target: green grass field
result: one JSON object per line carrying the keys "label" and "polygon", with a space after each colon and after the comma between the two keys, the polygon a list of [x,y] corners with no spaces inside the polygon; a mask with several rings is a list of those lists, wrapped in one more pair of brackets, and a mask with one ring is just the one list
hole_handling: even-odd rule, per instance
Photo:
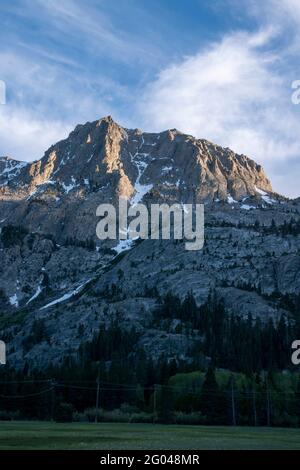
{"label": "green grass field", "polygon": [[117,424],[113,423],[87,424],[76,423],[64,424],[37,422],[0,422],[0,450],[50,449],[91,450],[132,450],[137,449],[152,450],[195,450],[210,449],[214,450],[231,449],[237,450],[242,449],[300,449],[300,430],[296,429],[271,428],[223,427],[188,426],[170,425],[171,426],[144,424]]}

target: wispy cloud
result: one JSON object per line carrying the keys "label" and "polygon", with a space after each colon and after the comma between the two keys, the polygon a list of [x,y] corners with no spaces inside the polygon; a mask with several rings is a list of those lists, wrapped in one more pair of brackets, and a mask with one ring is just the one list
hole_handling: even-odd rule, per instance
{"label": "wispy cloud", "polygon": [[[0,35],[2,47],[0,54],[0,79],[5,81],[7,86],[7,105],[0,108],[0,154],[10,154],[17,158],[29,160],[40,157],[44,150],[56,140],[65,137],[65,132],[79,122],[96,119],[104,115],[110,114],[126,124],[130,122],[130,100],[132,101],[132,87],[143,81],[145,71],[156,66],[162,50],[149,37],[154,38],[146,19],[148,15],[142,11],[136,10],[143,23],[129,31],[126,25],[126,17],[132,16],[130,6],[111,12],[105,2],[69,0],[50,0],[46,2],[39,0],[17,0],[13,2],[0,4],[0,13],[6,18]],[[18,121],[26,133],[16,128]],[[143,28],[145,34],[139,34]]]}
{"label": "wispy cloud", "polygon": [[[132,10],[128,2],[126,7],[120,3],[119,8],[111,11],[110,5],[102,1],[87,0],[83,2],[79,0],[47,0],[47,3],[43,0],[22,0],[20,7],[19,0],[14,4],[5,6],[5,11],[10,13],[24,22],[29,21],[35,23],[36,29],[41,32],[43,40],[43,49],[53,49],[58,48],[67,54],[73,49],[74,53],[80,54],[84,53],[93,58],[96,63],[99,58],[111,61],[118,60],[119,64],[123,64],[134,66],[134,61],[139,61],[154,66],[161,55],[162,50],[146,20],[147,16],[142,17],[144,21],[142,24],[137,23],[135,27],[129,30],[126,23],[130,21]],[[136,6],[134,12],[138,12]],[[85,58],[82,57],[83,63]]]}
{"label": "wispy cloud", "polygon": [[114,113],[118,119],[122,117],[116,103],[127,95],[127,90],[116,82],[103,75],[92,79],[82,70],[76,75],[76,68],[66,69],[59,66],[57,62],[43,59],[37,60],[32,50],[30,56],[25,55],[22,57],[20,53],[0,52],[0,64],[6,64],[1,73],[1,78],[5,81],[7,90],[7,102],[5,106],[0,106],[0,135],[1,149],[0,154],[8,154],[19,159],[29,160],[40,158],[44,151],[56,141],[66,137],[66,133],[79,122],[96,119],[101,116]]}
{"label": "wispy cloud", "polygon": [[26,110],[14,109],[9,111],[6,107],[1,107],[0,112],[0,138],[2,147],[7,150],[4,155],[9,156],[23,160],[31,161],[41,157],[43,153],[51,144],[56,142],[66,135],[72,130],[63,122],[37,119],[29,114]]}
{"label": "wispy cloud", "polygon": [[[197,54],[167,68],[160,73],[157,79],[150,83],[146,90],[139,108],[139,114],[146,127],[153,127],[157,130],[164,128],[176,127],[183,131],[215,142],[251,156],[265,166],[276,190],[291,196],[299,196],[298,182],[295,177],[295,160],[299,158],[300,130],[300,110],[291,105],[291,76],[285,72],[284,64],[281,57],[282,50],[272,46],[272,42],[276,40],[277,29],[275,24],[256,33],[235,32]],[[289,170],[285,172],[286,179],[282,180],[282,169],[283,161]]]}

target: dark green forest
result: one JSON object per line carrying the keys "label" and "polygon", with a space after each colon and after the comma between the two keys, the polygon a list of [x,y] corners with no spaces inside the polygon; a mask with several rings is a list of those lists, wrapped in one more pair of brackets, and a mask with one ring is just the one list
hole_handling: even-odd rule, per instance
{"label": "dark green forest", "polygon": [[[299,298],[283,298],[281,303],[291,311],[291,318],[282,317],[276,324],[271,320],[265,324],[259,319],[245,318],[226,314],[223,305],[216,300],[215,292],[211,292],[205,305],[198,307],[192,291],[182,301],[170,292],[162,298],[158,297],[153,322],[167,331],[169,322],[178,319],[176,332],[193,339],[188,358],[184,360],[148,357],[139,343],[140,333],[134,329],[126,330],[120,326],[118,315],[107,326],[101,325],[90,342],[83,343],[77,357],[66,358],[60,367],[50,367],[42,372],[30,369],[27,363],[22,371],[15,371],[6,367],[0,370],[0,419],[51,419],[59,421],[83,420],[207,424],[300,426],[300,371],[291,362],[291,345],[294,339],[300,336],[296,313],[299,307]],[[47,331],[43,321],[36,321],[31,334],[24,343],[25,350],[42,341],[47,341]]]}

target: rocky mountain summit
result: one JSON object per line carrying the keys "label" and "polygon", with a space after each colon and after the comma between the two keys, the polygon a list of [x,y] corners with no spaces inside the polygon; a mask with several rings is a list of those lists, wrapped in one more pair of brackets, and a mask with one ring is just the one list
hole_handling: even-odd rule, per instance
{"label": "rocky mountain summit", "polygon": [[[291,201],[275,193],[261,166],[246,156],[182,133],[174,129],[159,133],[146,133],[121,127],[110,116],[94,122],[78,125],[68,137],[49,148],[40,160],[30,163],[16,161],[8,157],[0,157],[0,222],[1,230],[0,249],[1,309],[0,322],[2,334],[7,340],[11,364],[17,367],[30,363],[34,367],[42,367],[46,363],[61,363],[66,356],[76,357],[81,344],[91,338],[101,325],[116,317],[125,329],[135,327],[140,333],[140,343],[151,356],[187,357],[192,341],[176,328],[176,321],[171,326],[153,319],[163,296],[170,292],[182,299],[192,291],[198,305],[204,305],[212,291],[229,314],[276,321],[282,316],[293,317],[293,307],[300,294],[300,199]],[[202,251],[187,252],[182,241],[143,240],[118,249],[118,241],[101,243],[96,237],[96,208],[100,203],[115,202],[122,195],[132,202],[205,203],[205,245]],[[37,321],[42,321],[47,335],[34,342],[28,342]]]}
{"label": "rocky mountain summit", "polygon": [[194,191],[195,198],[201,200],[226,199],[229,193],[237,200],[250,194],[255,195],[256,187],[262,190],[272,192],[272,188],[261,166],[243,155],[238,155],[229,149],[224,149],[205,140],[196,139],[191,136],[183,134],[175,129],[156,134],[152,133],[144,133],[137,129],[133,130],[125,129],[113,121],[110,116],[97,121],[77,126],[67,139],[59,142],[48,149],[40,160],[28,164],[17,162],[7,157],[1,158],[2,197],[21,190],[29,196],[51,194],[48,186],[54,186],[59,195],[75,192],[84,185],[87,193],[95,189],[99,191],[108,181],[114,190],[125,196],[131,196],[134,191],[134,185],[138,176],[138,168],[142,163],[143,171],[142,179],[145,183],[149,181],[155,186],[175,187],[179,191],[187,188],[190,192]]}
{"label": "rocky mountain summit", "polygon": [[[95,211],[98,203],[114,201],[120,196],[132,198],[136,201],[146,196],[167,201],[196,202],[229,201],[241,201],[252,197],[265,204],[263,198],[268,198],[273,189],[261,166],[243,155],[238,155],[229,149],[224,149],[205,140],[199,140],[175,130],[170,130],[157,134],[125,129],[114,122],[110,116],[95,122],[77,126],[68,138],[50,147],[41,159],[32,163],[17,162],[7,158],[0,159],[0,199],[3,203],[3,218],[7,217],[6,223],[20,221],[31,230],[52,234],[60,241],[75,234],[78,239],[95,236]],[[73,218],[75,211],[78,223],[74,227]]]}

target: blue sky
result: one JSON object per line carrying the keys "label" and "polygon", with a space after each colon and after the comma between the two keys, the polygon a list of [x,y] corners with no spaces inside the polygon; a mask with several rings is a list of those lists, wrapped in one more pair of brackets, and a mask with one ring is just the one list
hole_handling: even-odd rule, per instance
{"label": "blue sky", "polygon": [[300,196],[298,181],[300,174],[300,105],[291,104],[292,81],[300,79],[300,0],[292,0],[138,0],[5,0],[0,3],[1,32],[0,79],[5,81],[7,90],[7,104],[0,106],[0,155],[9,155],[19,159],[32,160],[39,158],[51,144],[65,137],[76,124],[94,120],[108,114],[125,127],[138,127],[148,131],[159,131],[173,127],[246,154],[263,164],[275,190],[292,197]]}

